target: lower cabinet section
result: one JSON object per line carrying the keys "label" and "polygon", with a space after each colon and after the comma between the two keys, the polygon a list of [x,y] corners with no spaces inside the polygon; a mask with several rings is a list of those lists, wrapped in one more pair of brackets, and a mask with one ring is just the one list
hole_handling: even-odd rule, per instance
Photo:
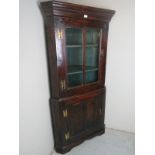
{"label": "lower cabinet section", "polygon": [[52,119],[54,132],[55,148],[57,152],[61,153],[65,153],[67,152],[75,146],[79,144],[84,141],[84,140],[95,136],[104,133],[105,128],[104,124],[105,104],[105,91],[100,91],[98,92],[91,92],[91,93],[80,96],[76,96],[71,98],[68,98],[64,100],[62,99],[58,101],[52,101],[51,105]]}

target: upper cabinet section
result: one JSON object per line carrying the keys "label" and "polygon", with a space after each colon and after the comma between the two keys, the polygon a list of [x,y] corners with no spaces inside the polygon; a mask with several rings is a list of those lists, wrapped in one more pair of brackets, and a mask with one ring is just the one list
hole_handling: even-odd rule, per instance
{"label": "upper cabinet section", "polygon": [[97,8],[63,2],[55,1],[50,1],[48,2],[41,2],[40,5],[41,9],[45,22],[46,35],[47,43],[47,49],[49,65],[50,81],[50,87],[52,91],[52,97],[56,98],[69,96],[76,95],[82,93],[87,93],[87,92],[103,88],[105,83],[106,59],[108,34],[109,22],[116,11],[110,10]]}
{"label": "upper cabinet section", "polygon": [[[97,21],[109,22],[110,21],[112,17],[115,12],[116,11],[111,10],[96,8],[88,6],[84,6],[76,4],[66,3],[58,1],[51,1],[47,2],[42,2],[41,4],[41,8],[45,17],[53,16],[58,17],[65,18],[66,22],[70,22],[69,21],[75,24],[74,21],[75,20],[83,20],[88,21],[84,24],[90,23],[88,22],[94,20]],[[70,20],[71,17],[73,20]],[[81,25],[83,22],[81,21]],[[97,24],[101,24],[100,22]],[[93,26],[93,23],[92,24]]]}

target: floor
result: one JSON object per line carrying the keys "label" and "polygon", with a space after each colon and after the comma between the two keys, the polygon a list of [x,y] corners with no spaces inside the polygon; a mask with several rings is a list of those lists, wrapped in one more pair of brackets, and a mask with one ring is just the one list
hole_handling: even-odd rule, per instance
{"label": "floor", "polygon": [[[135,138],[134,134],[110,129],[106,129],[106,133],[101,136],[98,136],[90,140],[85,141],[85,142],[71,150],[70,152],[65,154],[66,155],[133,155],[135,154],[134,143]],[[53,155],[59,155],[61,154],[53,153]]]}

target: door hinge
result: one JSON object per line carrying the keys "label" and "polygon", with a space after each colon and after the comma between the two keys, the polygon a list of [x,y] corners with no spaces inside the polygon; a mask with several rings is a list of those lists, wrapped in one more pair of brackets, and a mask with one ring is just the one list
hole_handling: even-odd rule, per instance
{"label": "door hinge", "polygon": [[64,111],[63,109],[63,117],[66,117],[64,118],[68,117],[68,112],[66,108]]}
{"label": "door hinge", "polygon": [[68,132],[66,133],[65,134],[65,139],[66,141],[69,140],[70,136],[70,133]]}
{"label": "door hinge", "polygon": [[65,80],[61,80],[60,82],[61,86],[61,89],[62,91],[66,89],[66,81]]}
{"label": "door hinge", "polygon": [[58,30],[58,39],[62,39],[63,34],[62,31],[63,30]]}

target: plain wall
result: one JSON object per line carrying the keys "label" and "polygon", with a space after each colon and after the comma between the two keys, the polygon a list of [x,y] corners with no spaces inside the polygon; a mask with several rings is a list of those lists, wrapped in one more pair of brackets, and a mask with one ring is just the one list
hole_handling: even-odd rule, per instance
{"label": "plain wall", "polygon": [[[21,0],[20,3],[20,106],[20,155],[49,155],[53,147],[53,139],[49,106],[49,97],[48,76],[46,58],[46,53],[43,22],[42,16],[38,6],[38,0]],[[132,132],[134,132],[134,0],[85,0],[67,0],[70,2],[93,6],[116,10],[116,12],[110,24],[108,44],[107,70],[106,77],[107,94],[105,122],[107,127]]]}
{"label": "plain wall", "polygon": [[20,110],[20,121],[19,119],[20,127],[20,155],[49,155],[52,149],[53,145],[53,139],[51,123],[50,117],[49,102],[50,94],[49,96],[48,76],[46,58],[46,53],[44,33],[43,20],[39,8],[37,4],[37,0],[21,0],[20,3],[20,106],[19,104]]}

